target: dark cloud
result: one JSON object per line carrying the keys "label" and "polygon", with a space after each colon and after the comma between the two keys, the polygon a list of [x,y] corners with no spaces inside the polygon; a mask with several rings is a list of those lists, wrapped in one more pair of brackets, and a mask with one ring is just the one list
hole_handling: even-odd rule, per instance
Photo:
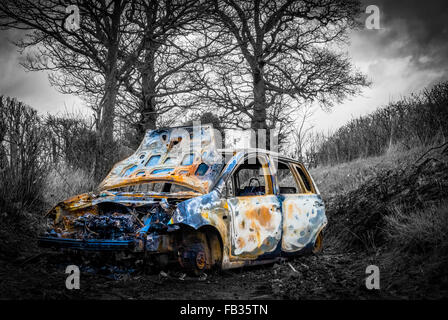
{"label": "dark cloud", "polygon": [[448,1],[444,0],[428,0],[424,1],[418,0],[363,0],[362,3],[364,8],[370,5],[377,5],[380,9],[381,30],[361,30],[357,36],[363,38],[363,46],[370,51],[366,53],[367,58],[372,58],[372,54],[390,58],[409,57],[412,64],[419,69],[437,69],[444,72],[445,78],[448,74]]}
{"label": "dark cloud", "polygon": [[[377,5],[380,10],[380,30],[369,30],[363,27],[359,30],[351,32],[348,51],[354,65],[368,76],[372,82],[372,86],[363,90],[362,94],[349,100],[335,107],[331,113],[326,113],[318,109],[313,119],[317,131],[335,130],[349,120],[369,113],[380,107],[414,93],[418,93],[438,82],[448,80],[448,0],[361,0],[363,11],[370,5]],[[363,25],[368,14],[363,14],[361,20]]]}
{"label": "dark cloud", "polygon": [[4,94],[8,95],[16,93],[17,94],[16,88],[23,83],[23,71],[20,69],[19,62],[20,57],[17,51],[17,47],[14,45],[14,41],[16,41],[23,36],[23,31],[17,30],[5,30],[0,32],[0,68],[2,75],[0,79],[0,94]]}

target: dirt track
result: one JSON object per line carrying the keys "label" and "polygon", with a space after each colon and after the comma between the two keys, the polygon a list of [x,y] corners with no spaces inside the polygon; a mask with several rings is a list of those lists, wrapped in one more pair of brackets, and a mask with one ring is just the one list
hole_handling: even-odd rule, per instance
{"label": "dirt track", "polygon": [[355,254],[338,253],[327,247],[324,253],[317,256],[313,255],[298,257],[292,260],[263,266],[209,273],[205,280],[187,276],[182,280],[179,273],[167,270],[163,273],[148,274],[138,270],[131,273],[132,269],[121,270],[112,266],[105,266],[101,269],[94,270],[88,265],[81,266],[80,290],[69,290],[65,288],[65,268],[69,263],[63,255],[34,252],[29,252],[27,257],[22,256],[9,263],[2,262],[0,266],[0,290],[2,299],[368,299],[384,297],[384,293],[366,290],[365,285],[365,269],[367,261]]}

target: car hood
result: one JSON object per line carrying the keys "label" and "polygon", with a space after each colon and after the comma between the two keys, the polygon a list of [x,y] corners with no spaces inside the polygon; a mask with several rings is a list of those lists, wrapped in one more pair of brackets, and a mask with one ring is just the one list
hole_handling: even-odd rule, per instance
{"label": "car hood", "polygon": [[221,155],[217,151],[214,130],[210,124],[192,127],[181,127],[151,130],[147,131],[144,138],[136,152],[124,160],[117,163],[99,186],[98,191],[109,190],[115,188],[144,182],[169,181],[185,186],[200,193],[204,194],[209,192],[224,165]]}
{"label": "car hood", "polygon": [[118,203],[122,205],[136,207],[143,206],[162,198],[166,198],[187,199],[199,196],[201,195],[196,192],[160,193],[153,193],[145,192],[147,193],[133,192],[116,192],[104,191],[97,194],[91,192],[77,195],[60,202],[48,212],[57,211],[61,209],[65,211],[77,211],[85,208],[89,208],[98,204],[108,202]]}

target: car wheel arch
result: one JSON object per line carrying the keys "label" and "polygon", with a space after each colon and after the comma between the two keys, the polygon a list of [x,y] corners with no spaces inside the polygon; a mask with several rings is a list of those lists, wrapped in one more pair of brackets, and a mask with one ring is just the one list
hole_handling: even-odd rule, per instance
{"label": "car wheel arch", "polygon": [[198,229],[198,231],[205,234],[208,244],[211,256],[212,261],[212,265],[220,268],[222,264],[224,252],[224,245],[223,241],[222,236],[217,228],[211,225],[204,225]]}

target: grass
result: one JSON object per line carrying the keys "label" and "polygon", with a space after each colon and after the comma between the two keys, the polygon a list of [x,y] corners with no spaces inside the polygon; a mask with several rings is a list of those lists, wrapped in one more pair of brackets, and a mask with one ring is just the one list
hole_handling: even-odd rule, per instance
{"label": "grass", "polygon": [[386,289],[397,293],[405,298],[430,299],[446,298],[448,291],[448,275],[446,271],[448,267],[448,201],[444,201],[437,204],[431,204],[422,210],[410,210],[400,207],[395,208],[386,218],[386,231],[390,242],[388,248],[380,257],[379,263],[383,266]]}
{"label": "grass", "polygon": [[309,170],[321,193],[324,198],[328,198],[332,196],[355,190],[364,183],[377,176],[381,172],[396,169],[409,164],[416,160],[428,149],[424,147],[419,147],[405,151],[395,146],[387,152],[380,156],[365,158],[360,158],[351,162],[343,163],[333,166],[322,166],[315,168]]}
{"label": "grass", "polygon": [[357,160],[332,166],[314,168],[310,171],[325,201],[329,220],[326,235],[327,244],[342,252],[353,251],[366,254],[380,267],[382,276],[382,290],[397,297],[434,299],[444,297],[448,292],[448,276],[446,272],[448,265],[448,156],[439,150],[432,151],[420,159],[433,145],[406,150],[395,148],[381,156]]}
{"label": "grass", "polygon": [[401,206],[394,206],[389,215],[385,217],[386,223],[386,232],[391,242],[397,247],[404,251],[415,253],[424,253],[435,250],[447,245],[448,241],[448,201],[444,201],[438,204],[430,204],[426,209],[408,210]]}
{"label": "grass", "polygon": [[80,169],[73,169],[64,165],[58,165],[50,170],[47,176],[43,187],[44,201],[48,209],[63,200],[75,195],[91,191],[96,187],[96,185],[92,176],[86,172]]}

